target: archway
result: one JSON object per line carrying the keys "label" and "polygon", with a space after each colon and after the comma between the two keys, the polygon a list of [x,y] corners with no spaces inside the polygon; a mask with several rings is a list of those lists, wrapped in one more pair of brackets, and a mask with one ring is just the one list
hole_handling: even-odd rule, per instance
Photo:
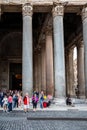
{"label": "archway", "polygon": [[[2,40],[0,46],[1,44],[0,49],[0,55],[1,59],[2,67],[5,66],[6,70],[4,73],[4,77],[6,77],[6,79],[5,79],[7,83],[5,84],[7,84],[7,88],[9,89],[13,89],[22,90],[22,33],[20,32],[12,32],[10,33],[5,36],[4,37]],[[4,68],[3,69],[4,71]]]}

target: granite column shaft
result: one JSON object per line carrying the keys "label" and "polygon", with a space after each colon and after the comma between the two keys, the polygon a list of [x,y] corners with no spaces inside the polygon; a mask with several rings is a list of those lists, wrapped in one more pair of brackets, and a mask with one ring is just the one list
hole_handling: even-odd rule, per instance
{"label": "granite column shaft", "polygon": [[84,65],[85,69],[84,67],[85,73],[85,88],[86,98],[87,96],[87,7],[84,7],[82,11],[82,15],[83,29],[83,36],[84,50]]}
{"label": "granite column shaft", "polygon": [[55,97],[58,98],[64,98],[65,96],[65,64],[64,49],[64,37],[63,32],[64,34],[63,29],[63,17],[64,9],[62,5],[59,5],[53,8],[53,21],[54,37],[54,74],[55,82],[54,80],[55,84],[54,82],[55,86]]}
{"label": "granite column shaft", "polygon": [[32,52],[32,15],[33,9],[31,5],[29,4],[24,4],[22,10],[23,8],[23,50],[22,55],[23,53],[22,58],[22,81],[23,93],[24,95],[27,91],[28,92],[30,96],[32,94],[33,82],[33,62],[32,57],[33,59]]}
{"label": "granite column shaft", "polygon": [[79,94],[79,98],[85,98],[85,83],[84,70],[84,47],[83,43],[81,43],[77,45],[77,68],[78,72],[77,70],[78,74],[78,88]]}
{"label": "granite column shaft", "polygon": [[46,82],[47,92],[47,96],[49,94],[53,96],[54,92],[54,88],[52,87],[54,87],[53,82],[53,47],[52,34],[52,28],[50,28],[48,27],[46,31]]}

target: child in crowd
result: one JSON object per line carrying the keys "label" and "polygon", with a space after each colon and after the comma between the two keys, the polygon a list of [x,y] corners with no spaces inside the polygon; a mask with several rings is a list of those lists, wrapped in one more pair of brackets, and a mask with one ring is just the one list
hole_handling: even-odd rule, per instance
{"label": "child in crowd", "polygon": [[8,112],[12,111],[12,105],[13,99],[11,93],[8,98]]}
{"label": "child in crowd", "polygon": [[24,105],[24,109],[25,113],[29,111],[29,106],[30,100],[28,94],[29,93],[26,93],[23,99]]}
{"label": "child in crowd", "polygon": [[37,107],[38,100],[38,96],[35,94],[33,94],[32,98],[33,110],[34,111],[36,111]]}
{"label": "child in crowd", "polygon": [[22,97],[19,93],[18,98],[18,106],[21,107],[22,105]]}
{"label": "child in crowd", "polygon": [[7,96],[5,95],[2,101],[3,103],[3,111],[7,112],[8,100]]}

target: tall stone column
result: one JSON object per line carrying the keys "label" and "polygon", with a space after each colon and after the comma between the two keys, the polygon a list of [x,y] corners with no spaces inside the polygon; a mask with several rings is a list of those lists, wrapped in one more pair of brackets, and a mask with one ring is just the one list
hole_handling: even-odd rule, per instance
{"label": "tall stone column", "polygon": [[66,76],[66,95],[70,94],[69,93],[69,50],[66,50],[65,55],[65,64],[66,74],[65,72]]}
{"label": "tall stone column", "polygon": [[37,53],[35,61],[36,62],[35,73],[35,78],[36,90],[38,90],[40,93],[41,89],[41,50],[39,50],[41,49],[37,50]]}
{"label": "tall stone column", "polygon": [[39,85],[38,87],[39,83],[39,65],[38,67],[39,61],[39,56],[38,51],[37,49],[37,53],[36,64],[36,70],[37,68],[36,72],[37,71],[36,84],[36,89],[38,89]]}
{"label": "tall stone column", "polygon": [[44,90],[45,94],[46,92],[46,45],[44,41],[42,44],[41,51],[42,49],[41,54],[41,58],[42,56],[41,61],[41,65],[42,71],[41,69],[42,73],[40,74],[42,74],[41,78],[41,82],[42,86],[41,84],[41,90]]}
{"label": "tall stone column", "polygon": [[38,91],[41,92],[41,50],[38,50]]}
{"label": "tall stone column", "polygon": [[37,51],[35,51],[34,54],[34,62],[33,60],[34,66],[33,74],[34,76],[33,83],[34,87],[33,85],[33,89],[35,92],[37,85]]}
{"label": "tall stone column", "polygon": [[41,60],[42,62],[41,57],[41,51],[40,49],[40,53],[39,64],[39,69],[40,67],[39,74],[39,78],[40,76],[39,80],[40,78],[39,85],[39,90],[40,92],[42,88],[42,84],[41,86],[42,83],[42,79],[41,77],[42,75],[42,70],[41,72],[42,68]]}
{"label": "tall stone column", "polygon": [[33,67],[32,52],[32,17],[33,9],[31,5],[29,4],[24,4],[22,10],[23,8],[23,50],[22,54],[23,52],[22,57],[22,81],[23,93],[24,95],[27,91],[30,95],[32,94],[33,80]]}
{"label": "tall stone column", "polygon": [[79,98],[85,98],[85,83],[84,70],[84,45],[81,43],[77,45],[77,67],[78,81],[78,88],[79,94]]}
{"label": "tall stone column", "polygon": [[84,7],[82,11],[82,15],[83,29],[83,34],[84,48],[84,63],[85,67],[84,65],[85,69],[84,67],[85,73],[85,88],[86,98],[87,96],[87,7],[85,7],[85,9]]}
{"label": "tall stone column", "polygon": [[69,56],[68,54],[69,58],[68,56],[69,60],[68,58],[69,62],[69,68],[68,69],[69,73],[67,74],[69,74],[68,81],[69,86],[68,90],[68,94],[72,97],[75,95],[74,90],[74,73],[73,60],[73,48],[69,49],[69,54],[68,52]]}
{"label": "tall stone column", "polygon": [[55,86],[55,97],[58,98],[58,97],[60,98],[64,98],[65,96],[65,64],[64,49],[64,39],[63,32],[64,34],[63,29],[63,17],[64,9],[62,5],[59,5],[53,8],[53,20],[54,36],[54,70]]}
{"label": "tall stone column", "polygon": [[47,96],[49,94],[53,96],[54,92],[54,88],[53,79],[53,47],[52,34],[52,28],[48,27],[46,30],[46,82],[47,92]]}
{"label": "tall stone column", "polygon": [[35,59],[35,90],[39,89],[38,88],[38,50],[36,50]]}

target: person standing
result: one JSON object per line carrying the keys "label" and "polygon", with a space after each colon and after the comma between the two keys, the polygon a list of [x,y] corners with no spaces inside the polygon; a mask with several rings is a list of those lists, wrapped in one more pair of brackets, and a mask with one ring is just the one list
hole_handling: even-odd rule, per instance
{"label": "person standing", "polygon": [[8,112],[12,111],[12,105],[13,99],[11,93],[8,98]]}
{"label": "person standing", "polygon": [[36,94],[39,99],[39,93],[37,88],[36,91],[33,92],[33,94]]}
{"label": "person standing", "polygon": [[43,107],[44,95],[43,91],[41,91],[41,92],[40,97],[40,108],[44,108]]}
{"label": "person standing", "polygon": [[36,111],[37,108],[38,98],[36,94],[33,94],[32,98],[33,110],[34,111]]}
{"label": "person standing", "polygon": [[28,93],[26,93],[23,99],[24,107],[24,111],[25,113],[29,111],[29,105],[30,101]]}
{"label": "person standing", "polygon": [[8,102],[7,96],[5,95],[2,101],[3,103],[3,111],[6,112],[7,112],[7,108]]}
{"label": "person standing", "polygon": [[22,105],[22,97],[20,93],[18,96],[18,107],[21,107]]}

